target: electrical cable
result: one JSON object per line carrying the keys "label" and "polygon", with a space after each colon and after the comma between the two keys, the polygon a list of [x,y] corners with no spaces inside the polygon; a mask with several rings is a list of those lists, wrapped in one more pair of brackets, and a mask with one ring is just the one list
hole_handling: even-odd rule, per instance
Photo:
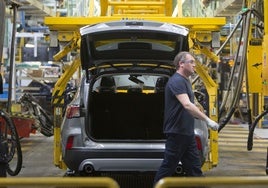
{"label": "electrical cable", "polygon": [[[230,76],[227,86],[227,92],[224,94],[223,99],[221,105],[219,109],[219,116],[220,118],[225,110],[224,108],[225,108],[227,101],[229,97],[229,94],[231,90],[231,88],[234,78],[235,71],[238,65],[238,55],[240,51],[240,47],[238,44],[236,54],[234,59],[234,63],[235,62],[233,67],[232,67]],[[242,32],[240,32],[240,35],[238,43],[241,44],[242,38]],[[241,18],[243,18],[242,16]]]}
{"label": "electrical cable", "polygon": [[268,114],[268,104],[267,106],[266,104],[265,109],[262,113],[257,116],[249,130],[247,145],[247,149],[248,151],[252,150],[253,146],[253,139],[254,131],[258,122],[267,114]]}
{"label": "electrical cable", "polygon": [[219,55],[220,53],[226,45],[230,40],[240,25],[243,18],[244,17],[240,17],[239,21],[237,22],[235,26],[232,30],[231,33],[230,33],[225,41],[221,46],[216,53],[216,55]]}
{"label": "electrical cable", "polygon": [[238,73],[238,78],[234,92],[234,96],[229,109],[226,114],[221,120],[220,118],[219,124],[220,126],[218,131],[220,132],[223,127],[228,123],[234,113],[238,103],[241,89],[242,87],[243,77],[245,69],[245,67],[247,64],[247,48],[249,32],[250,24],[251,12],[252,11],[248,10],[244,12],[243,11],[242,17],[243,15],[243,23],[241,32],[243,33],[244,44],[241,59],[240,65]]}
{"label": "electrical cable", "polygon": [[[243,58],[244,66],[244,71],[242,75],[245,75],[246,87],[246,98],[247,102],[248,116],[248,122],[250,126],[252,123],[251,111],[250,107],[249,92],[248,76],[247,69],[247,55],[248,51],[249,37],[251,27],[250,22],[251,24],[251,19],[253,12],[252,8],[247,14],[246,21],[246,28],[245,32],[244,41],[245,46],[244,46],[242,58]],[[241,83],[243,80],[243,76],[241,79]]]}

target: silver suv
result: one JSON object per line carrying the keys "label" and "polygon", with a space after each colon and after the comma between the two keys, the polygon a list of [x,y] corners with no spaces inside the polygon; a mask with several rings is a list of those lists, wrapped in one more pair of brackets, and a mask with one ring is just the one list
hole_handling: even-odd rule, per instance
{"label": "silver suv", "polygon": [[[181,26],[171,24],[137,20],[125,20],[87,26],[81,29],[81,60],[84,76],[81,81],[81,85],[74,100],[68,105],[62,125],[62,149],[63,159],[68,168],[77,174],[92,174],[100,172],[153,172],[157,170],[163,158],[164,144],[164,136],[162,131],[164,104],[164,88],[168,79],[174,72],[173,59],[178,52],[188,50],[188,29]],[[203,121],[196,120],[195,131],[201,160],[204,161],[208,153],[208,131]],[[178,164],[178,172],[181,172],[180,164]]]}

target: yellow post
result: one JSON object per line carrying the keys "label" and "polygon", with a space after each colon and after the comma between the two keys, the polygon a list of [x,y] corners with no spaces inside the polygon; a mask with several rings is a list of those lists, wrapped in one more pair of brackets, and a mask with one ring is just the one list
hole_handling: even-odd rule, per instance
{"label": "yellow post", "polygon": [[166,0],[165,2],[166,6],[165,4],[166,10],[165,9],[166,13],[165,15],[167,16],[171,16],[172,14],[172,9],[173,11],[172,4],[172,0]]}
{"label": "yellow post", "polygon": [[[209,106],[210,112],[209,110],[210,118],[216,121],[218,120],[218,116],[217,97],[217,90],[218,86],[214,81],[208,74],[207,72],[201,64],[202,63],[198,62],[196,64],[196,71],[198,75],[199,75],[205,86],[209,95]],[[217,166],[218,162],[218,133],[219,132],[210,130],[210,157],[207,166],[203,166],[207,168],[209,168],[207,169],[202,168],[205,170],[211,169],[213,166]]]}
{"label": "yellow post", "polygon": [[54,165],[62,169],[65,169],[66,167],[65,163],[62,161],[61,148],[61,125],[62,121],[63,109],[64,100],[62,96],[63,96],[67,83],[70,79],[73,74],[77,71],[80,65],[80,57],[77,57],[72,63],[70,67],[68,67],[56,83],[52,94],[53,98],[52,102],[54,107]]}
{"label": "yellow post", "polygon": [[101,16],[106,16],[107,15],[108,5],[108,0],[101,0],[100,2],[101,12]]}
{"label": "yellow post", "polygon": [[[264,99],[268,97],[268,64],[267,60],[268,50],[268,14],[268,1],[263,1],[264,5],[263,4],[264,10],[264,34],[262,44],[262,100],[261,100],[263,105],[265,105],[265,101],[267,106],[267,99]],[[263,109],[262,110],[263,112]]]}
{"label": "yellow post", "polygon": [[268,48],[268,34],[267,36],[268,30],[268,10],[267,5],[268,7],[268,1],[263,1],[264,3],[264,33],[262,45],[263,49],[262,61],[263,67],[262,72],[263,90],[263,94],[264,96],[268,96],[268,64],[267,60]]}

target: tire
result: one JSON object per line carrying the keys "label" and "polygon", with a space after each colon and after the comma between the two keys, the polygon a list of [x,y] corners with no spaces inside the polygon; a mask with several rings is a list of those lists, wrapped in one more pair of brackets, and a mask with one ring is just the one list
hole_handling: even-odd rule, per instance
{"label": "tire", "polygon": [[21,170],[22,166],[22,154],[20,142],[18,134],[15,126],[12,120],[6,112],[2,111],[0,111],[1,113],[2,122],[1,127],[1,137],[6,140],[8,146],[7,157],[7,173],[12,176],[14,176],[18,175]]}

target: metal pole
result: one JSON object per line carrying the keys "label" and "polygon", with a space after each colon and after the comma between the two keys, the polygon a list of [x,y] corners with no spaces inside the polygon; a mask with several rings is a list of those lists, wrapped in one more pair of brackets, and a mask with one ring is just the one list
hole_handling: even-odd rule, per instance
{"label": "metal pole", "polygon": [[7,112],[9,113],[11,112],[12,98],[13,100],[12,94],[13,94],[12,90],[14,77],[14,71],[15,63],[14,65],[15,49],[15,44],[16,26],[16,18],[18,5],[17,5],[13,3],[12,5],[13,13],[13,24],[12,35],[11,46],[10,63],[9,81],[8,94],[8,101]]}
{"label": "metal pole", "polygon": [[[7,175],[6,171],[7,163],[6,154],[7,156],[7,144],[5,140],[2,135],[1,128],[1,126],[3,126],[2,122],[0,125],[0,177],[6,177]],[[2,61],[2,52],[4,44],[5,28],[5,16],[6,6],[5,1],[1,0],[0,3],[0,17],[1,21],[0,36],[0,69],[1,71]],[[0,76],[2,76],[1,73]],[[3,84],[2,82],[1,84]]]}
{"label": "metal pole", "polygon": [[1,0],[0,3],[0,17],[1,21],[0,32],[0,64],[2,60],[2,57],[4,43],[5,29],[5,13],[6,9],[5,11],[6,8],[5,1],[3,1]]}

